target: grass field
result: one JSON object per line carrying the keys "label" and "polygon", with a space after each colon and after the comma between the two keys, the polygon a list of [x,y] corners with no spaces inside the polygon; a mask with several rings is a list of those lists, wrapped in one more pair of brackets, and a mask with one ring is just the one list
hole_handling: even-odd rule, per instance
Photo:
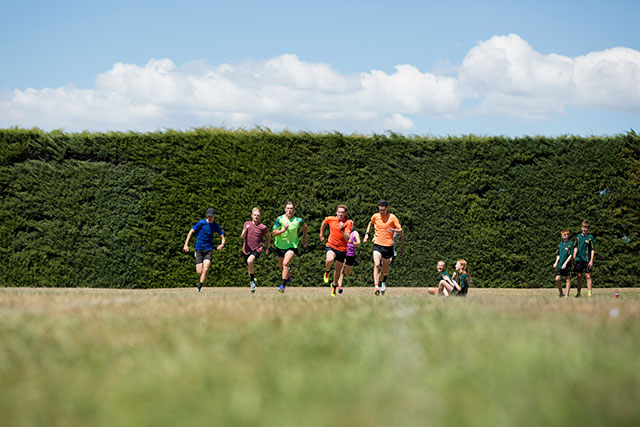
{"label": "grass field", "polygon": [[558,298],[555,290],[507,290],[471,289],[468,299],[427,297],[424,288],[390,288],[385,297],[375,297],[369,288],[349,288],[337,298],[330,298],[328,288],[289,288],[283,296],[273,288],[258,288],[258,294],[250,296],[247,288],[206,288],[197,296],[192,289],[152,290],[117,290],[0,288],[0,424],[8,426],[445,426],[640,426],[640,289],[623,289],[617,300],[612,289],[595,289],[593,299]]}

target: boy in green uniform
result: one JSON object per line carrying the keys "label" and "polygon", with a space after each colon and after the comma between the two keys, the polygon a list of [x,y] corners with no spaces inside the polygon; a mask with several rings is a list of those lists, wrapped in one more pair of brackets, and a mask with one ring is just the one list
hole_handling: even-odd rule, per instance
{"label": "boy in green uniform", "polygon": [[[571,280],[570,276],[571,272],[571,260],[573,256],[573,245],[569,240],[569,236],[570,234],[568,230],[564,230],[560,232],[562,239],[556,251],[556,258],[553,266],[556,270],[555,282],[556,282],[559,292],[559,297],[568,297],[570,292]],[[565,278],[566,288],[565,295],[563,293],[561,280],[563,276]]]}
{"label": "boy in green uniform", "polygon": [[590,227],[590,223],[588,220],[584,220],[581,225],[581,233],[577,235],[573,245],[574,246],[573,253],[575,264],[574,270],[577,275],[577,293],[576,297],[580,297],[583,273],[586,277],[589,299],[592,295],[592,284],[591,273],[593,265],[595,249],[594,244],[594,239],[592,235],[588,233]]}
{"label": "boy in green uniform", "polygon": [[278,290],[284,294],[286,285],[290,282],[290,264],[294,256],[297,252],[298,244],[298,228],[302,225],[303,235],[303,239],[302,244],[305,249],[307,246],[307,227],[302,218],[294,216],[294,203],[290,200],[285,203],[285,213],[276,219],[273,228],[273,234],[275,241],[275,246],[280,268],[282,273],[282,283]]}

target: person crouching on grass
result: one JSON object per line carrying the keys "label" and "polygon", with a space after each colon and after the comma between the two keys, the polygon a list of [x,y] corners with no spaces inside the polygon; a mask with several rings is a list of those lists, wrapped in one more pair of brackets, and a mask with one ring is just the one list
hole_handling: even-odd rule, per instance
{"label": "person crouching on grass", "polygon": [[243,230],[240,237],[243,239],[242,254],[247,264],[250,281],[250,291],[253,295],[256,290],[256,284],[254,272],[254,265],[255,261],[261,254],[263,249],[264,237],[266,236],[267,241],[265,251],[269,255],[270,235],[267,226],[260,222],[261,216],[260,208],[254,207],[251,214],[252,220],[244,222]]}
{"label": "person crouching on grass", "polygon": [[221,238],[221,244],[216,248],[219,252],[224,248],[226,239],[220,226],[214,221],[215,215],[215,211],[212,207],[206,210],[206,219],[202,219],[196,223],[188,233],[183,249],[185,253],[189,253],[189,242],[192,234],[196,233],[195,257],[196,265],[196,271],[200,278],[195,291],[199,293],[203,285],[206,280],[212,257],[213,245],[213,237],[214,233],[218,234]]}
{"label": "person crouching on grass", "polygon": [[439,275],[439,283],[437,288],[432,287],[428,288],[428,293],[431,295],[440,295],[449,296],[453,290],[456,286],[456,283],[452,280],[450,275],[446,271],[446,263],[442,260],[437,263],[437,268]]}
{"label": "person crouching on grass", "polygon": [[[569,236],[570,234],[568,230],[563,230],[561,233],[561,240],[556,251],[556,257],[553,266],[556,270],[555,280],[559,293],[559,297],[569,297],[569,295],[571,284],[571,263],[573,248],[573,244],[569,240]],[[565,278],[566,287],[564,295],[562,288],[562,278]]]}

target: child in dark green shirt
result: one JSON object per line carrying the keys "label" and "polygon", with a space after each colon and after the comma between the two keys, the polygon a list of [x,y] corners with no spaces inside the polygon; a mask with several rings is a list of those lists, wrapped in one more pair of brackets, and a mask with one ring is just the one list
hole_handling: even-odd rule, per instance
{"label": "child in dark green shirt", "polygon": [[439,274],[438,281],[438,288],[432,287],[428,288],[428,293],[432,295],[442,295],[449,296],[455,287],[455,283],[446,271],[446,266],[445,262],[441,260],[437,264],[437,269]]}
{"label": "child in dark green shirt", "polygon": [[[463,259],[459,259],[455,265],[456,271],[453,275],[452,278],[457,280],[456,281],[454,290],[453,288],[453,293],[457,296],[465,296],[467,295],[470,283],[470,278],[467,271],[467,262]],[[458,277],[456,279],[456,274]]]}
{"label": "child in dark green shirt", "polygon": [[[568,230],[563,230],[561,233],[561,240],[556,251],[556,258],[553,266],[556,270],[555,282],[556,282],[559,292],[559,297],[568,297],[569,295],[571,283],[571,260],[573,256],[573,244],[569,240],[569,236],[570,234]],[[563,295],[562,284],[562,277],[565,277],[566,291]]]}
{"label": "child in dark green shirt", "polygon": [[580,297],[583,275],[585,275],[588,289],[588,297],[590,298],[592,294],[592,284],[591,273],[593,266],[595,249],[593,236],[588,233],[590,226],[589,221],[584,220],[581,225],[582,232],[576,236],[573,246],[573,256],[575,263],[574,270],[577,275],[577,293],[576,297]]}

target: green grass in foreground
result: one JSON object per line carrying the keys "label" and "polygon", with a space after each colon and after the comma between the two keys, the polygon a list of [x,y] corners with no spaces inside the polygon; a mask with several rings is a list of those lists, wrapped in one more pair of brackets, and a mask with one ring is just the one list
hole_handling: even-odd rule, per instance
{"label": "green grass in foreground", "polygon": [[390,289],[385,297],[374,297],[369,289],[349,289],[335,300],[328,296],[328,288],[290,288],[284,296],[269,287],[250,297],[246,288],[206,289],[197,296],[192,289],[145,291],[33,289],[0,288],[0,418],[5,426],[57,425],[64,426],[281,426],[462,425],[493,426],[640,425],[640,410],[636,402],[640,393],[640,289],[623,289],[620,300],[613,297],[615,291],[596,289],[594,299],[559,299],[552,290],[472,290],[468,299],[425,297],[423,289]]}

